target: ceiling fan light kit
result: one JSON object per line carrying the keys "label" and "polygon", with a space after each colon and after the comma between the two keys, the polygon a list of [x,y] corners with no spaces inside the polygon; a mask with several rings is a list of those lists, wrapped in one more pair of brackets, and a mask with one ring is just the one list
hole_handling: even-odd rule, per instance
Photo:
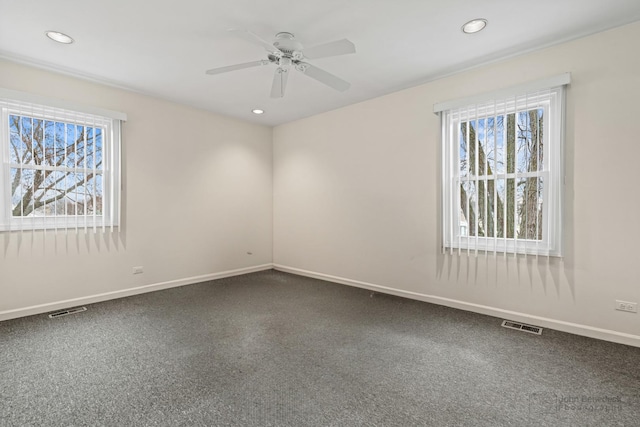
{"label": "ceiling fan light kit", "polygon": [[350,87],[350,83],[328,72],[308,63],[304,59],[316,59],[333,56],[355,53],[355,47],[353,43],[346,39],[336,41],[312,47],[305,50],[300,42],[296,40],[294,34],[287,32],[280,32],[276,34],[275,39],[272,43],[247,30],[229,30],[238,36],[254,44],[262,45],[268,52],[266,59],[207,70],[206,74],[213,75],[248,68],[272,64],[277,66],[273,79],[271,93],[271,98],[280,98],[284,96],[289,73],[292,68],[338,91],[345,91]]}

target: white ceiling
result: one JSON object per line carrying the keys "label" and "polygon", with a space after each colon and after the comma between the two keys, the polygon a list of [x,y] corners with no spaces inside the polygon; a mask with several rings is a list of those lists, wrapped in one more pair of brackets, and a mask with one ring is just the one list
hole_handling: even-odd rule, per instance
{"label": "white ceiling", "polygon": [[[84,77],[261,124],[276,125],[385,94],[483,63],[640,20],[640,0],[235,0],[0,0],[0,57]],[[292,72],[284,99],[269,98],[274,65],[253,68],[212,76],[203,73],[208,69],[266,58],[266,51],[227,32],[229,28],[250,30],[269,40],[279,31],[291,31],[304,46],[312,46],[348,37],[356,46],[357,54],[308,61],[352,83],[347,92],[337,92],[300,73]],[[467,21],[479,17],[489,19],[486,30],[474,35],[462,34],[460,27]],[[44,36],[45,30],[56,30],[69,34],[77,41],[71,45],[56,44]],[[251,113],[252,108],[263,108],[267,113],[258,117]]]}

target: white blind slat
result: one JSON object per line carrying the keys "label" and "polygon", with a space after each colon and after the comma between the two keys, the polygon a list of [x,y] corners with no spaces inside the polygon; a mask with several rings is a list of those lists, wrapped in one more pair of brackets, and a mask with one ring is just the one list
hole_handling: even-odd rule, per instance
{"label": "white blind slat", "polygon": [[[508,112],[506,99],[503,104],[504,108],[502,117],[503,127],[502,125],[503,133],[503,151],[502,149],[503,157],[504,188],[503,211],[503,244],[505,249],[507,247],[508,231],[507,223],[508,187],[508,180],[506,177],[508,165],[507,150],[507,141],[508,125],[507,112]],[[503,253],[506,258],[507,253],[506,249]]]}
{"label": "white blind slat", "polygon": [[[470,231],[471,227],[470,216],[470,206],[469,187],[468,183],[470,178],[470,128],[469,119],[468,117],[466,123],[465,144],[466,166],[465,189],[466,207],[466,211],[465,215],[467,223],[467,234],[465,236],[468,242],[470,239]],[[470,245],[467,244],[467,258],[470,254]]]}
{"label": "white blind slat", "polygon": [[[451,254],[453,254],[454,228],[454,218],[455,220],[454,211],[455,207],[458,203],[454,204],[454,198],[449,196],[449,227],[450,237],[449,241]],[[449,157],[450,160],[449,165],[449,176],[453,177],[453,188],[459,188],[459,183],[457,180],[458,173],[454,168],[454,160],[458,157],[450,154]],[[454,139],[458,132],[456,132],[453,125],[454,121],[450,121],[449,126],[449,136]],[[451,146],[449,144],[447,149],[451,150]],[[456,111],[454,114],[458,113]],[[448,185],[448,181],[446,181]]]}
{"label": "white blind slat", "polygon": [[[75,232],[77,236],[79,229],[79,224],[80,216],[78,213],[78,206],[79,208],[78,198],[77,173],[74,173],[72,183],[73,181],[73,196],[74,200],[73,207],[73,211],[75,222]],[[74,123],[73,126],[73,140],[74,150],[73,161],[74,167],[78,168],[78,146],[77,144],[79,136],[78,133],[78,125]]]}

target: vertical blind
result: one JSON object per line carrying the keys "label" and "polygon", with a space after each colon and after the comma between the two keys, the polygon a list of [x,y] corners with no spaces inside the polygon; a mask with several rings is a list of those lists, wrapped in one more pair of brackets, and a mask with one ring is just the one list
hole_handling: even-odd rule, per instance
{"label": "vertical blind", "polygon": [[97,114],[76,109],[61,108],[59,101],[37,98],[32,95],[1,89],[0,94],[0,108],[2,112],[2,133],[0,144],[2,149],[1,200],[0,226],[3,231],[46,230],[61,231],[113,231],[120,221],[120,139],[121,121],[127,118],[124,114],[105,110],[93,109]]}
{"label": "vertical blind", "polygon": [[497,253],[560,255],[561,229],[562,119],[563,88],[570,80],[568,73],[545,80],[480,96],[438,104],[433,109],[442,116],[443,157],[442,162],[442,227],[443,251],[477,256],[478,252]]}

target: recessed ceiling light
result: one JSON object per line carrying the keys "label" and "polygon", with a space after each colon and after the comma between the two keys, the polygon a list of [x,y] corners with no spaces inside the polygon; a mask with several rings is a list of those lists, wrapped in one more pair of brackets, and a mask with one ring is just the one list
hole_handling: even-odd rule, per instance
{"label": "recessed ceiling light", "polygon": [[66,44],[70,44],[74,42],[73,38],[63,33],[55,31],[48,31],[45,33],[48,38],[59,43]]}
{"label": "recessed ceiling light", "polygon": [[252,112],[253,113],[257,115],[260,115],[264,113],[264,110],[260,109],[253,109]]}
{"label": "recessed ceiling light", "polygon": [[469,34],[476,33],[482,30],[486,27],[488,21],[485,19],[479,18],[470,21],[466,23],[462,26],[462,31],[465,33]]}

